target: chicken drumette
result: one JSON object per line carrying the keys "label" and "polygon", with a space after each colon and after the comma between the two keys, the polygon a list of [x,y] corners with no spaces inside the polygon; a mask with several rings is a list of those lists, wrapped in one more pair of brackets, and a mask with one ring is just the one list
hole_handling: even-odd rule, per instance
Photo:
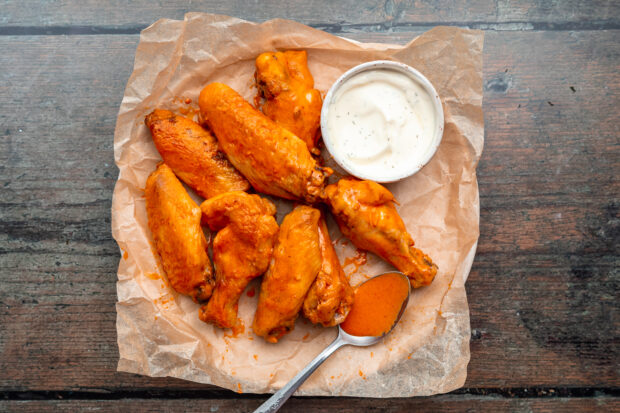
{"label": "chicken drumette", "polygon": [[162,265],[170,284],[177,292],[189,295],[196,303],[205,301],[210,297],[215,282],[211,265],[207,252],[207,242],[201,226],[201,210],[190,197],[181,183],[166,164],[160,163],[155,171],[148,177],[145,190],[148,225],[152,233],[156,249],[160,256]]}
{"label": "chicken drumette", "polygon": [[344,321],[350,310],[353,300],[353,291],[341,266],[331,241],[325,220],[322,215],[318,223],[319,237],[319,245],[322,259],[321,268],[304,301],[303,308],[303,315],[314,323],[319,323],[327,327],[334,326]]}
{"label": "chicken drumette", "polygon": [[275,218],[276,208],[271,202],[257,195],[252,195],[238,191],[219,195],[204,201],[201,205],[203,220],[212,231],[218,231],[214,238],[213,247],[213,256],[216,272],[216,285],[211,298],[207,304],[201,308],[199,315],[201,320],[225,328],[234,328],[241,325],[237,317],[238,300],[249,282],[264,273],[269,265],[278,228]]}
{"label": "chicken drumette", "polygon": [[393,194],[383,186],[371,181],[362,181],[352,178],[346,178],[326,187],[326,200],[343,234],[347,237],[359,248],[371,251],[392,264],[400,271],[408,276],[413,287],[421,287],[431,283],[437,272],[437,267],[428,256],[418,249],[414,247],[414,243],[395,207]]}

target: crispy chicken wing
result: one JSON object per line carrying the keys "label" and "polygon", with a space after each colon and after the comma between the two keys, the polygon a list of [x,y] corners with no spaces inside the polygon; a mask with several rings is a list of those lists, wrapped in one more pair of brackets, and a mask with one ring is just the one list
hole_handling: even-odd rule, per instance
{"label": "crispy chicken wing", "polygon": [[189,295],[196,302],[206,301],[211,295],[214,283],[214,279],[211,265],[207,252],[207,242],[201,226],[201,210],[190,197],[181,183],[166,164],[160,163],[157,168],[148,178],[145,190],[148,225],[152,233],[156,249],[160,256],[163,268],[171,285],[177,292]]}
{"label": "crispy chicken wing", "polygon": [[223,151],[227,154],[229,160],[250,182],[257,191],[287,199],[304,200],[311,203],[316,202],[322,194],[326,178],[332,173],[331,169],[320,167],[312,157],[304,142],[292,133],[274,122],[253,107],[231,88],[221,83],[213,83],[206,86],[200,94],[199,103],[203,118],[215,134]]}
{"label": "crispy chicken wing", "polygon": [[321,267],[321,256],[319,244],[318,224],[320,216],[320,211],[308,206],[298,206],[284,218],[281,225],[273,255],[267,271],[262,281],[257,309],[253,324],[253,330],[256,334],[265,338],[268,342],[275,343],[284,335],[293,330],[295,321],[308,291]]}
{"label": "crispy chicken wing", "polygon": [[270,52],[259,55],[256,60],[256,68],[255,77],[259,96],[265,99],[262,110],[265,115],[290,131],[304,141],[311,152],[318,154],[316,146],[319,135],[319,130],[322,101],[320,92],[314,88],[314,80],[307,66],[307,51],[286,51],[284,52]]}
{"label": "crispy chicken wing", "polygon": [[230,191],[246,191],[250,186],[248,182],[229,162],[224,153],[220,151],[218,143],[213,135],[191,120],[182,116],[176,115],[167,110],[156,109],[145,118],[146,125],[150,128],[155,145],[164,161],[182,181],[192,188],[201,196],[207,199],[218,194]]}
{"label": "crispy chicken wing", "polygon": [[320,323],[326,327],[334,326],[343,322],[347,316],[353,302],[353,291],[341,266],[331,241],[325,219],[321,216],[318,227],[319,233],[319,242],[322,260],[321,268],[304,301],[303,308],[304,316],[314,323]]}
{"label": "crispy chicken wing", "polygon": [[271,258],[278,228],[275,218],[276,209],[273,203],[257,195],[251,195],[244,192],[237,191],[222,194],[206,200],[201,205],[203,219],[212,231],[218,231],[213,241],[213,256],[216,272],[216,285],[211,298],[207,304],[201,308],[199,315],[201,320],[225,328],[235,328],[241,324],[237,317],[238,301],[248,283],[265,272]]}
{"label": "crispy chicken wing", "polygon": [[409,277],[411,284],[414,288],[430,284],[437,273],[437,267],[428,256],[414,246],[414,241],[407,231],[404,223],[396,210],[392,193],[384,187],[374,182],[347,178],[328,186],[325,191],[328,203],[342,232],[346,236],[359,248],[371,251],[383,258]]}

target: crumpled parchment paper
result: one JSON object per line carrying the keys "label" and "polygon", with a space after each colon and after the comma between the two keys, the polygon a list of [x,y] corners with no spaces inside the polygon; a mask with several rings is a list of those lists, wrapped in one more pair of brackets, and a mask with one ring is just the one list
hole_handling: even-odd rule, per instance
{"label": "crumpled parchment paper", "polygon": [[[237,337],[198,320],[198,305],[170,288],[154,252],[145,212],[144,187],[159,158],[143,117],[158,106],[193,116],[200,91],[208,82],[219,81],[228,84],[251,102],[256,90],[253,85],[254,59],[265,50],[306,49],[317,89],[325,92],[341,73],[360,63],[380,59],[396,60],[411,65],[430,79],[443,101],[445,113],[445,131],[442,143],[432,161],[413,177],[388,186],[400,203],[398,209],[418,247],[430,255],[440,268],[433,285],[414,291],[405,315],[392,333],[382,342],[370,348],[345,347],[333,354],[300,389],[298,394],[379,397],[419,396],[451,391],[464,384],[469,356],[469,314],[464,284],[473,261],[479,232],[479,197],[475,170],[483,148],[482,82],[482,32],[448,27],[435,27],[404,46],[356,43],[291,21],[273,20],[257,24],[225,16],[191,13],[182,21],[160,20],[141,33],[133,71],[127,85],[118,116],[114,140],[115,160],[120,171],[112,199],[112,232],[123,253],[118,270],[117,330],[120,358],[117,370],[153,376],[169,376],[215,385],[242,392],[275,392],[336,337],[337,329],[314,326],[300,316],[294,331],[274,346],[253,335],[250,328],[261,280],[254,280],[240,299],[239,313],[247,329]],[[332,219],[328,221],[342,264],[354,285],[391,267],[372,254],[360,254],[340,233]],[[291,207],[278,201],[279,221]]]}

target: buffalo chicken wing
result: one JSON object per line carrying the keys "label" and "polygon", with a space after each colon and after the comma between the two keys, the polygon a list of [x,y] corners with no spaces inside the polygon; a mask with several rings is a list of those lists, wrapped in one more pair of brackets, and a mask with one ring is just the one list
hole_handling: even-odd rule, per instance
{"label": "buffalo chicken wing", "polygon": [[201,196],[207,199],[218,194],[230,191],[244,191],[250,188],[248,181],[230,164],[224,153],[220,151],[219,146],[214,136],[190,119],[174,114],[170,111],[157,109],[145,118],[146,125],[150,128],[155,145],[164,161],[180,179],[193,189]]}
{"label": "buffalo chicken wing", "polygon": [[177,292],[188,295],[196,302],[205,302],[211,295],[214,283],[213,273],[207,251],[207,242],[201,226],[201,210],[190,197],[181,183],[166,164],[160,163],[155,171],[148,177],[145,190],[148,225],[152,233],[156,249],[161,259],[162,266],[171,285]]}
{"label": "buffalo chicken wing", "polygon": [[328,186],[325,191],[330,208],[343,234],[347,237],[359,248],[373,252],[392,264],[400,271],[409,277],[412,287],[416,288],[430,284],[437,273],[437,267],[428,256],[418,249],[414,247],[414,243],[395,207],[393,194],[384,187],[374,182],[347,178]]}
{"label": "buffalo chicken wing", "polygon": [[314,323],[319,323],[326,327],[334,326],[344,321],[350,310],[353,300],[353,291],[341,266],[331,241],[325,219],[321,216],[318,227],[319,233],[319,243],[322,259],[321,268],[304,301],[303,308],[303,315]]}
{"label": "buffalo chicken wing", "polygon": [[265,115],[297,136],[304,141],[311,152],[318,154],[316,146],[319,135],[320,116],[322,105],[322,99],[319,91],[314,88],[314,80],[307,66],[307,53],[303,51],[286,51],[284,52],[270,52],[259,55],[256,60],[256,69],[255,76],[259,97],[266,99],[261,109]]}
{"label": "buffalo chicken wing", "polygon": [[268,342],[275,343],[284,335],[293,330],[295,321],[302,306],[309,289],[321,268],[321,256],[319,244],[318,224],[320,217],[320,211],[308,206],[298,206],[283,219],[270,264],[261,285],[257,309],[253,324],[253,330],[256,334],[265,338]]}
{"label": "buffalo chicken wing", "polygon": [[201,308],[199,315],[202,321],[212,323],[222,328],[235,328],[241,325],[237,317],[238,303],[240,297],[249,282],[265,272],[271,258],[278,228],[275,218],[276,208],[271,202],[259,196],[237,191],[219,195],[203,202],[201,206],[204,221],[212,231],[218,231],[214,238],[213,247],[213,256],[216,273],[216,284],[211,298],[207,304]]}
{"label": "buffalo chicken wing", "polygon": [[230,87],[220,83],[211,83],[204,88],[200,94],[199,103],[202,117],[214,133],[231,163],[246,177],[257,191],[287,199],[302,200],[311,203],[316,202],[322,195],[326,178],[332,173],[331,169],[320,167],[307,149],[306,144],[291,132],[271,120],[253,107]]}

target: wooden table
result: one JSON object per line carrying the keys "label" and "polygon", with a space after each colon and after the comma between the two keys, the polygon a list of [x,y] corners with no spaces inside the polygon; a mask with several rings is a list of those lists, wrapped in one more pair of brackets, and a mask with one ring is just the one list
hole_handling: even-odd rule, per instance
{"label": "wooden table", "polygon": [[479,0],[454,4],[450,1],[340,1],[299,0],[286,2],[202,1],[133,2],[125,6],[97,1],[4,1],[0,18],[0,285],[0,411],[73,411],[96,409],[103,411],[250,411],[266,398],[173,379],[157,379],[116,372],[118,356],[115,325],[116,278],[119,250],[110,233],[111,196],[117,173],[113,158],[113,129],[123,90],[130,73],[140,30],[162,17],[181,19],[188,10],[221,13],[256,21],[277,17],[293,19],[320,29],[362,41],[402,43],[438,24],[485,29],[484,67],[485,148],[478,170],[481,199],[481,233],[477,256],[467,284],[472,326],[471,361],[465,387],[447,395],[406,399],[294,398],[284,412],[365,411],[620,411],[619,347],[620,143],[620,2],[612,0],[549,2],[530,0],[503,1]]}

